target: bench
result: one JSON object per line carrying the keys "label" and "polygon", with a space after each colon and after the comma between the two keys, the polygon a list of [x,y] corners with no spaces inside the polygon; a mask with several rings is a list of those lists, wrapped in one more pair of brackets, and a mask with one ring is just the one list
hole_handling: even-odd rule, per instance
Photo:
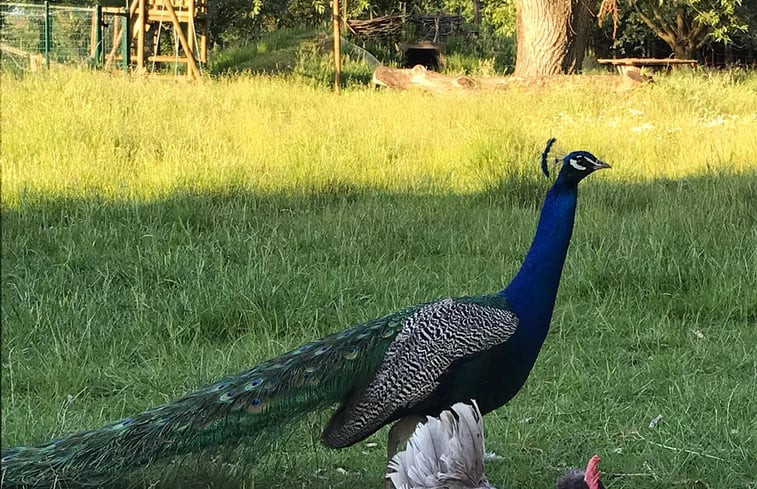
{"label": "bench", "polygon": [[686,65],[695,68],[698,64],[697,60],[689,59],[679,59],[667,58],[663,59],[649,58],[620,58],[616,59],[596,59],[599,64],[609,64],[615,66],[622,75],[634,78],[641,77],[641,67],[662,67],[669,68],[673,66]]}

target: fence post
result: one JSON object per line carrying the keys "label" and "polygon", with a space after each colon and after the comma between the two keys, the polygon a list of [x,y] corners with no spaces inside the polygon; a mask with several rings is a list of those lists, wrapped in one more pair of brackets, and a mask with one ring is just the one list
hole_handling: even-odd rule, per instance
{"label": "fence post", "polygon": [[48,70],[50,66],[50,57],[52,30],[50,14],[49,1],[44,1],[44,43],[43,48],[45,60],[45,66]]}
{"label": "fence post", "polygon": [[104,53],[102,43],[103,43],[102,18],[102,8],[100,4],[96,4],[95,9],[96,22],[95,31],[95,43],[94,64],[96,68],[101,67],[101,58]]}
{"label": "fence post", "polygon": [[341,37],[340,30],[341,28],[339,16],[339,0],[332,0],[332,18],[334,42],[333,46],[335,70],[334,83],[334,91],[338,96],[341,92],[341,70],[342,66],[341,59]]}
{"label": "fence post", "polygon": [[128,73],[130,62],[130,41],[131,35],[130,31],[131,25],[130,9],[129,0],[125,0],[124,25],[122,29],[122,66],[125,73]]}

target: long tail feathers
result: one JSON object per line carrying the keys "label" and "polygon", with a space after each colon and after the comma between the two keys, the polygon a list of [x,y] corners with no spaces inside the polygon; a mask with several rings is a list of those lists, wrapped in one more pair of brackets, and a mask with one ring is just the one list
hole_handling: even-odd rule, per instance
{"label": "long tail feathers", "polygon": [[246,371],[207,386],[175,401],[98,429],[82,432],[34,447],[15,447],[2,452],[2,486],[50,487],[61,482],[79,486],[101,486],[124,474],[125,469],[148,464],[157,459],[199,451],[208,447],[235,443],[245,436],[258,435],[268,427],[280,425],[302,414],[341,401],[357,386],[361,385],[380,363],[386,348],[401,327],[402,320],[415,308],[408,308],[394,314],[356,326],[307,344]]}

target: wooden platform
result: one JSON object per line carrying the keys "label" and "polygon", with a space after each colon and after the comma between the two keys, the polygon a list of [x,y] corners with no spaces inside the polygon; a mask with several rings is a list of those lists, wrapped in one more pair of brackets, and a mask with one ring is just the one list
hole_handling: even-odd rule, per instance
{"label": "wooden platform", "polygon": [[687,65],[693,68],[698,65],[698,61],[691,59],[682,59],[666,58],[662,59],[652,58],[619,58],[615,59],[596,59],[599,64],[609,64],[615,66],[622,75],[631,76],[632,73],[640,74],[641,68],[646,67],[662,67],[669,68],[675,66]]}
{"label": "wooden platform", "polygon": [[[147,71],[147,62],[166,63],[178,63],[186,65],[186,73],[189,78],[196,79],[201,75],[198,65],[207,61],[207,49],[208,17],[206,0],[129,0],[127,10],[125,2],[118,0],[105,0],[101,2],[103,14],[111,15],[115,18],[128,19],[127,25],[130,42],[128,55],[132,66],[139,72]],[[178,46],[174,47],[172,55],[160,52],[161,47],[156,38],[161,29],[167,29],[172,40],[174,32]],[[114,35],[114,44],[111,55],[116,52],[116,39],[120,36]],[[175,55],[178,49],[180,56]]]}

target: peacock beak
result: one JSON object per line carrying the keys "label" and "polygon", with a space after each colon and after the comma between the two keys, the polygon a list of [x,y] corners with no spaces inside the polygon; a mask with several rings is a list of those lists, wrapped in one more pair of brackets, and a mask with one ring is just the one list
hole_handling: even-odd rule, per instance
{"label": "peacock beak", "polygon": [[604,169],[608,169],[613,168],[609,164],[600,160],[595,160],[593,170]]}

